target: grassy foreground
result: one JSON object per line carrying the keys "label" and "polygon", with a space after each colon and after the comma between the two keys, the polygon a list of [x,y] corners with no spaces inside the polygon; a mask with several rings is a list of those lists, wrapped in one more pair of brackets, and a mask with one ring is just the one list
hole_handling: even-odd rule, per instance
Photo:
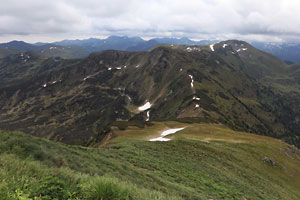
{"label": "grassy foreground", "polygon": [[[0,132],[0,199],[88,199],[208,199],[282,199],[295,200],[300,198],[300,153],[298,149],[276,139],[240,132],[233,131],[223,126],[214,124],[187,124],[176,122],[153,122],[153,125],[140,128],[133,126],[129,126],[121,130],[116,127],[112,130],[115,137],[106,141],[102,148],[89,148],[78,146],[72,146],[53,142],[14,132]],[[185,127],[187,128],[168,137],[173,140],[166,142],[148,142],[150,138],[159,136],[163,129]]]}

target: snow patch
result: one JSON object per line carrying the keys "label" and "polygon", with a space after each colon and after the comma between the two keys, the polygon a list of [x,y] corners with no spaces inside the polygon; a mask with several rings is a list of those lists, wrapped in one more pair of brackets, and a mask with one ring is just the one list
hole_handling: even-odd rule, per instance
{"label": "snow patch", "polygon": [[136,68],[137,68],[141,65],[137,65]]}
{"label": "snow patch", "polygon": [[151,141],[170,141],[170,139],[161,137],[157,137],[159,138],[155,138],[148,140]]}
{"label": "snow patch", "polygon": [[46,83],[42,85],[45,89],[47,87],[47,83]]}
{"label": "snow patch", "polygon": [[83,81],[85,81],[91,77],[92,76],[88,76],[84,78]]}
{"label": "snow patch", "polygon": [[116,69],[121,70],[123,68],[121,67],[116,67]]}
{"label": "snow patch", "polygon": [[173,134],[184,129],[185,128],[176,128],[174,129],[169,129],[165,131],[162,132],[161,137],[151,139],[148,141],[168,141],[171,140],[167,138],[163,138],[168,135]]}
{"label": "snow patch", "polygon": [[194,84],[193,76],[191,75],[188,76],[191,78],[191,88],[195,87],[194,86],[193,82]]}
{"label": "snow patch", "polygon": [[150,119],[150,111],[151,110],[147,111],[146,116],[147,114],[147,118],[146,121],[149,121]]}
{"label": "snow patch", "polygon": [[186,50],[188,52],[197,51],[201,51],[201,49],[196,47],[187,47]]}
{"label": "snow patch", "polygon": [[200,98],[198,97],[193,97],[193,100],[197,100],[200,101]]}
{"label": "snow patch", "polygon": [[223,44],[223,48],[227,48],[225,47],[229,45],[227,44]]}
{"label": "snow patch", "polygon": [[176,128],[174,129],[170,129],[162,132],[161,136],[166,136],[172,134],[173,134],[184,129],[185,128]]}
{"label": "snow patch", "polygon": [[214,44],[211,44],[210,47],[211,51],[215,51],[214,48]]}
{"label": "snow patch", "polygon": [[240,48],[242,49],[237,49],[237,50],[232,52],[232,54],[235,54],[241,51],[246,51],[248,49],[246,48]]}
{"label": "snow patch", "polygon": [[58,47],[51,47],[48,49],[53,50],[51,49],[56,49]]}
{"label": "snow patch", "polygon": [[108,68],[109,71],[113,69],[112,68]]}
{"label": "snow patch", "polygon": [[198,108],[200,106],[197,104],[196,103],[195,108]]}
{"label": "snow patch", "polygon": [[147,101],[144,105],[138,108],[140,110],[138,111],[143,111],[148,109],[151,108],[152,104],[151,106],[150,102]]}

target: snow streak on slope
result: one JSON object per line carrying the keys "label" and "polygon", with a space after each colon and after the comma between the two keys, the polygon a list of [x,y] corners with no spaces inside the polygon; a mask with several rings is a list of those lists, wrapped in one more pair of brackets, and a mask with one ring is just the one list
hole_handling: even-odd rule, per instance
{"label": "snow streak on slope", "polygon": [[214,50],[214,44],[211,44],[210,47],[213,52]]}
{"label": "snow streak on slope", "polygon": [[143,111],[148,109],[152,107],[151,106],[150,102],[147,101],[144,105],[138,108],[140,111]]}
{"label": "snow streak on slope", "polygon": [[174,129],[169,129],[165,131],[162,132],[161,137],[151,139],[148,141],[168,141],[171,140],[167,138],[163,138],[168,135],[173,134],[184,129],[185,128],[176,128]]}

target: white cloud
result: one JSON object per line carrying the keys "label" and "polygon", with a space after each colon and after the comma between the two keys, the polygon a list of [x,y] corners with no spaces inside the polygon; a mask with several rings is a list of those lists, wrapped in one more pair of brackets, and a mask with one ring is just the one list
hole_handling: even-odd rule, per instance
{"label": "white cloud", "polygon": [[23,37],[29,39],[58,37],[67,38],[71,35],[80,37],[83,35],[109,35],[116,34],[134,36],[154,37],[157,36],[169,36],[178,37],[185,36],[193,38],[210,37],[226,38],[232,36],[239,38],[243,38],[275,40],[289,38],[297,38],[300,34],[300,2],[293,0],[193,0],[186,1],[180,0],[112,0],[108,1],[104,0],[53,0],[49,1],[35,0],[0,0],[1,5],[0,10],[0,32],[1,38],[19,38]]}

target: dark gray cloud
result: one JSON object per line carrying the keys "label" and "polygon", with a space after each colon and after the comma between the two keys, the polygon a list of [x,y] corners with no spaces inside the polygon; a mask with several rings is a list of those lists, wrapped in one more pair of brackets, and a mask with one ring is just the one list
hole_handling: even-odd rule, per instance
{"label": "dark gray cloud", "polygon": [[180,0],[148,0],[146,1],[138,0],[55,0],[47,1],[37,0],[6,0],[1,3],[0,12],[0,40],[17,39],[24,39],[29,41],[40,40],[54,40],[58,39],[95,36],[102,36],[116,34],[122,35],[152,37],[167,36],[178,37],[185,36],[198,39],[209,38],[217,38],[224,39],[231,38],[265,40],[279,41],[290,38],[297,39],[300,35],[300,2],[293,0],[193,0],[186,1]]}

